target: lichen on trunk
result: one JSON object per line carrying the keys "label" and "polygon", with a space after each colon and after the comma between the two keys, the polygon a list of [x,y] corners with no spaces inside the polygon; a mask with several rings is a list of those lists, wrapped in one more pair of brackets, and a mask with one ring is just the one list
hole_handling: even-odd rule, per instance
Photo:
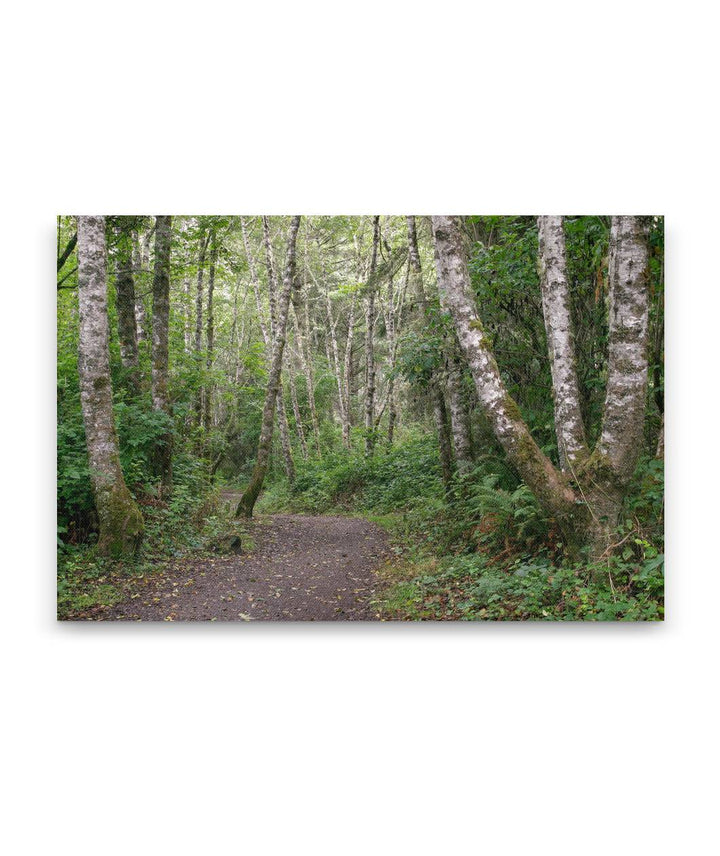
{"label": "lichen on trunk", "polygon": [[120,463],[117,435],[115,430],[110,376],[105,225],[104,217],[78,217],[78,287],[80,326],[78,357],[81,402],[93,493],[99,521],[98,549],[100,553],[117,557],[134,552],[140,544],[144,531],[142,514],[127,488]]}

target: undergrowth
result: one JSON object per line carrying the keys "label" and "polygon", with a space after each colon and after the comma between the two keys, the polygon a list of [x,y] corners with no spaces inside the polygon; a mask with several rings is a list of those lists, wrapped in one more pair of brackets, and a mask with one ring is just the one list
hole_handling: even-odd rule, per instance
{"label": "undergrowth", "polygon": [[451,497],[445,496],[434,437],[410,435],[391,449],[379,449],[374,458],[365,458],[361,448],[299,463],[295,484],[277,480],[260,501],[263,511],[284,510],[315,513],[362,513],[388,530],[396,559],[382,571],[382,586],[375,605],[385,619],[475,620],[657,620],[663,618],[663,475],[660,461],[642,461],[626,505],[624,520],[616,538],[617,548],[604,562],[569,561],[554,523],[541,512],[530,490],[488,455],[465,478],[456,480]]}

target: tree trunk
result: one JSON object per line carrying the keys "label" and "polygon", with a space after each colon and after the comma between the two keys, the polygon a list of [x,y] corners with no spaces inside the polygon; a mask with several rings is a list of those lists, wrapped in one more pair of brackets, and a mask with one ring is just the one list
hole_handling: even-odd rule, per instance
{"label": "tree trunk", "polygon": [[612,217],[610,236],[609,272],[609,291],[608,376],[601,434],[597,445],[580,474],[590,512],[587,529],[592,554],[596,557],[604,555],[616,530],[623,500],[637,464],[642,448],[648,377],[647,352],[649,293],[647,228],[644,218],[628,216]]}
{"label": "tree trunk", "polygon": [[[245,251],[250,271],[252,283],[255,295],[259,323],[268,361],[271,362],[274,344],[275,328],[276,320],[275,275],[271,244],[266,257],[269,261],[268,268],[268,283],[270,314],[270,331],[264,320],[260,292],[259,282],[254,257],[250,249],[245,220],[241,217],[241,226]],[[295,472],[289,435],[289,428],[283,391],[282,380],[280,380],[277,397],[276,408],[276,417],[280,436],[284,467],[288,480],[292,482],[295,476]]]}
{"label": "tree trunk", "polygon": [[117,234],[116,301],[118,336],[122,363],[130,393],[136,397],[140,394],[140,371],[138,351],[138,342],[135,309],[136,303],[133,270],[133,246],[131,230],[126,218],[120,218]]}
{"label": "tree trunk", "polygon": [[185,317],[184,330],[184,348],[186,354],[191,354],[193,341],[192,324],[192,309],[191,286],[191,281],[189,276],[185,276],[183,282],[184,304],[184,313]]}
{"label": "tree trunk", "polygon": [[[445,490],[448,495],[452,492],[453,468],[452,451],[448,427],[447,412],[444,395],[436,377],[431,377],[428,384],[428,396],[430,400],[432,412],[438,438],[438,444]],[[428,317],[428,309],[417,242],[416,222],[414,216],[408,216],[409,272],[411,277],[414,281],[414,290],[421,308],[423,326],[427,325]]]}
{"label": "tree trunk", "polygon": [[292,370],[288,373],[288,379],[291,395],[291,399],[297,432],[301,447],[301,451],[304,459],[306,460],[308,456],[308,449],[300,410],[297,395],[296,385],[294,379],[294,374]]}
{"label": "tree trunk", "polygon": [[103,217],[78,217],[78,290],[80,322],[78,364],[82,410],[86,436],[91,481],[99,522],[98,552],[117,557],[134,552],[140,544],[144,530],[143,518],[126,485],[120,463],[118,444],[114,421],[109,356],[109,332],[108,327],[105,222]]}
{"label": "tree trunk", "polygon": [[301,303],[302,307],[301,317],[296,317],[296,322],[300,327],[300,344],[301,360],[306,381],[314,443],[318,456],[321,456],[319,421],[317,413],[315,390],[314,368],[310,344],[312,330],[308,305],[308,287],[307,276],[309,268],[308,259],[309,235],[309,218],[306,218],[305,235],[303,281],[304,285]]}
{"label": "tree trunk", "polygon": [[[556,469],[533,441],[516,405],[505,389],[494,358],[487,343],[470,294],[470,282],[460,228],[455,217],[432,217],[438,280],[453,317],[458,335],[474,380],[479,400],[508,458],[548,514],[555,517],[569,544],[589,546],[591,559],[603,558],[611,548],[621,507],[641,450],[647,386],[648,256],[645,225],[641,217],[612,217],[609,274],[610,296],[608,378],[601,436],[595,449],[586,459],[575,457],[576,467],[567,456],[577,488],[575,493],[567,476]],[[569,359],[564,359],[565,366],[574,364],[571,330],[564,323],[556,304],[563,303],[562,288],[557,287],[558,277],[548,274],[548,337],[553,346],[562,339],[570,343]],[[576,421],[571,413],[569,426],[560,424],[560,437],[571,436]],[[554,377],[566,377],[558,367]],[[562,388],[555,395],[562,398]]]}
{"label": "tree trunk", "polygon": [[212,390],[212,384],[210,378],[213,364],[214,344],[214,326],[213,303],[216,268],[218,249],[216,236],[213,232],[210,255],[208,286],[206,330],[206,364],[207,378],[204,386],[205,390],[203,405],[203,424],[205,433],[209,432],[211,424]]}
{"label": "tree trunk", "polygon": [[373,220],[373,246],[368,280],[369,284],[366,312],[366,337],[365,341],[366,355],[365,382],[365,411],[366,455],[373,455],[375,440],[374,417],[376,382],[374,350],[375,307],[376,287],[374,276],[376,271],[379,242],[379,216],[375,216]]}
{"label": "tree trunk", "polygon": [[[266,253],[266,262],[268,277],[268,288],[271,342],[274,344],[277,334],[278,313],[277,301],[278,283],[269,228],[269,219],[266,215],[262,218],[263,236],[263,241]],[[281,379],[276,404],[278,425],[285,473],[289,481],[293,482],[295,478],[295,471],[293,459],[289,425],[283,384]]]}
{"label": "tree trunk", "polygon": [[352,354],[354,335],[355,314],[357,302],[357,297],[355,292],[352,297],[351,304],[348,316],[348,330],[347,334],[344,358],[344,370],[343,374],[344,388],[344,420],[342,426],[342,438],[344,446],[350,450],[350,431],[352,423]]}
{"label": "tree trunk", "polygon": [[536,444],[522,418],[518,406],[507,392],[488,344],[471,297],[470,281],[462,235],[457,218],[448,216],[432,217],[436,264],[439,288],[452,315],[460,343],[473,378],[479,400],[499,441],[510,461],[546,511],[557,519],[563,531],[570,535],[575,529],[574,515],[576,498],[570,486]]}
{"label": "tree trunk", "polygon": [[468,412],[463,398],[462,385],[462,361],[456,347],[451,347],[448,356],[448,366],[447,383],[454,451],[457,470],[460,475],[466,475],[472,468],[473,463],[471,438]]}
{"label": "tree trunk", "polygon": [[[201,374],[202,330],[203,326],[204,274],[205,258],[211,235],[210,231],[205,235],[201,234],[198,254],[196,300],[194,353],[197,371]],[[201,424],[203,409],[203,384],[200,378],[195,403],[195,419],[197,424]]]}
{"label": "tree trunk", "polygon": [[147,315],[145,307],[144,294],[145,287],[143,284],[147,282],[146,272],[149,264],[149,246],[147,250],[147,258],[145,245],[136,229],[132,232],[133,248],[133,266],[136,286],[135,291],[135,312],[138,343],[144,342],[149,338],[147,327]]}
{"label": "tree trunk", "polygon": [[278,427],[280,437],[283,466],[287,479],[291,484],[295,478],[295,468],[292,453],[292,447],[290,437],[290,430],[285,397],[283,380],[281,379],[279,383],[276,406]]}
{"label": "tree trunk", "polygon": [[158,444],[156,452],[156,468],[161,481],[161,496],[168,497],[172,489],[172,433],[168,386],[169,352],[168,348],[169,328],[170,260],[171,244],[171,216],[160,216],[156,217],[155,248],[155,258],[153,282],[152,399],[154,410],[162,412],[167,420],[167,429]]}
{"label": "tree trunk", "polygon": [[249,485],[243,494],[236,510],[236,515],[251,517],[266,474],[272,439],[275,408],[281,377],[289,303],[295,274],[295,262],[296,242],[301,216],[294,216],[291,222],[289,233],[282,290],[279,295],[277,321],[277,334],[273,342],[271,365],[263,410],[262,424],[255,467]]}
{"label": "tree trunk", "polygon": [[575,352],[569,289],[566,270],[566,255],[563,217],[541,216],[538,220],[539,248],[539,267],[543,310],[553,386],[555,424],[559,461],[562,470],[571,469],[581,460],[587,457],[588,452],[580,404],[579,388],[576,370]]}

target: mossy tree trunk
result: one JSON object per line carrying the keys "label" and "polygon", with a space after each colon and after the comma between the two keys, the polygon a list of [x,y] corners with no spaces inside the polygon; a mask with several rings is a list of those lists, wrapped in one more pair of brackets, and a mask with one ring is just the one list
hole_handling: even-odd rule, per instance
{"label": "mossy tree trunk", "polygon": [[144,530],[143,518],[126,485],[120,463],[118,444],[114,421],[109,356],[109,337],[107,307],[107,275],[105,221],[103,217],[78,217],[78,290],[80,323],[78,363],[82,409],[92,486],[99,522],[98,552],[117,557],[135,552],[140,543]]}
{"label": "mossy tree trunk", "polygon": [[558,239],[557,224],[540,224],[541,234],[541,273],[545,279],[543,297],[555,392],[559,442],[563,444],[568,472],[558,471],[533,440],[517,406],[505,388],[472,299],[465,248],[460,223],[457,217],[432,217],[438,282],[450,311],[484,411],[509,460],[548,514],[556,519],[570,546],[587,545],[592,558],[598,559],[609,551],[622,503],[640,453],[647,382],[648,255],[644,220],[636,217],[612,217],[610,241],[610,301],[608,379],[602,430],[598,444],[591,454],[584,452],[584,427],[576,421],[577,388],[573,389],[574,357],[564,265],[564,238],[561,255],[557,246],[551,251],[547,244],[548,238]]}
{"label": "mossy tree trunk", "polygon": [[609,272],[608,375],[601,433],[596,447],[585,464],[580,466],[577,477],[585,489],[590,514],[587,523],[587,538],[594,556],[605,555],[616,528],[624,497],[638,462],[642,446],[648,379],[648,365],[649,257],[647,240],[648,226],[646,218],[629,216],[612,217],[610,233]]}
{"label": "mossy tree trunk", "polygon": [[277,312],[274,338],[272,344],[272,355],[267,387],[263,409],[262,423],[255,466],[248,486],[242,496],[236,510],[236,516],[251,517],[266,475],[272,442],[274,420],[282,370],[289,305],[295,274],[296,241],[301,218],[295,215],[291,221],[288,238],[283,283],[277,302]]}
{"label": "mossy tree trunk", "polygon": [[160,215],[156,219],[154,272],[153,279],[152,368],[152,400],[154,410],[161,412],[167,420],[167,428],[157,445],[155,462],[157,475],[160,479],[160,492],[163,497],[168,497],[172,489],[172,452],[173,438],[170,423],[171,416],[168,387],[169,355],[168,341],[169,337],[170,254],[171,250],[171,216]]}

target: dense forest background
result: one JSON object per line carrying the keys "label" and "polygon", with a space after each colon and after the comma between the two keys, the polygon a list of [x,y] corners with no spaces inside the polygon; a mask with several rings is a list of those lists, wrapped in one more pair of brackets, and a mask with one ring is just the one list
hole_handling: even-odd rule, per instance
{"label": "dense forest background", "polygon": [[[240,517],[283,511],[364,514],[390,531],[397,560],[385,569],[375,609],[383,618],[544,619],[656,619],[663,615],[663,220],[657,217],[566,216],[545,225],[536,216],[465,216],[445,246],[439,218],[370,215],[349,217],[109,216],[102,219],[107,296],[109,384],[121,472],[137,516],[130,539],[106,540],[95,496],[81,398],[78,221],[71,216],[58,217],[58,529],[60,614],[82,615],[114,602],[124,577],[150,572],[180,553],[205,552],[229,531],[234,514],[220,503],[221,490],[238,490]],[[564,507],[498,427],[504,419],[527,428],[538,454],[577,491],[571,503],[598,508],[587,496],[606,475],[589,451],[601,447],[608,422],[609,356],[613,351],[612,324],[613,239],[621,246],[614,220],[636,220],[642,230],[647,322],[642,410],[628,477],[608,479],[598,503],[614,492],[610,530],[569,522]],[[570,330],[582,450],[575,459],[558,415],[561,361],[553,347]],[[496,365],[497,377],[514,405],[498,418],[485,399],[467,344],[475,334]],[[566,316],[553,326],[552,240],[560,240]],[[451,272],[461,258],[468,278],[458,293],[452,291]],[[471,298],[478,318],[463,327],[462,294]],[[437,273],[447,270],[447,289]]]}

